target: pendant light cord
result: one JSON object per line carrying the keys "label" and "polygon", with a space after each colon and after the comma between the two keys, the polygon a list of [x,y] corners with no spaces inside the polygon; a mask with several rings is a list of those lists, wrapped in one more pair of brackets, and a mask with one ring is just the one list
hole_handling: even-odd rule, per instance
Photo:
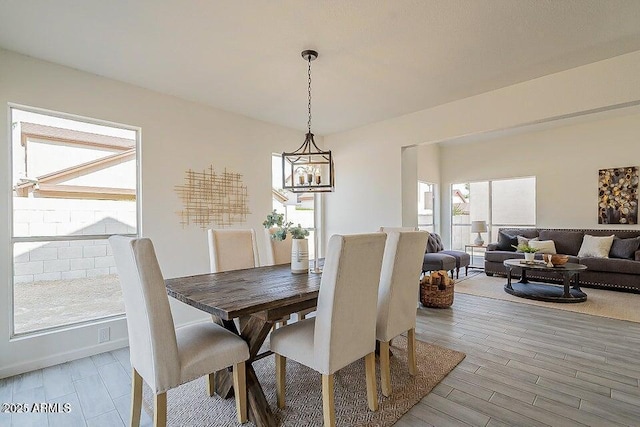
{"label": "pendant light cord", "polygon": [[311,133],[311,56],[309,56],[308,59],[308,132]]}

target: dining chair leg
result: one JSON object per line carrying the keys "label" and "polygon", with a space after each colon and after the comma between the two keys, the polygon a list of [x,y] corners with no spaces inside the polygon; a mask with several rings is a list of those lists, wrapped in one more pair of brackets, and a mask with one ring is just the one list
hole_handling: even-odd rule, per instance
{"label": "dining chair leg", "polygon": [[416,328],[412,328],[408,330],[407,338],[408,340],[407,348],[408,358],[408,362],[409,374],[413,376],[417,373],[416,348],[415,329]]}
{"label": "dining chair leg", "polygon": [[323,409],[323,418],[325,427],[334,427],[336,423],[335,418],[334,390],[334,378],[333,374],[327,375],[322,374],[322,387]]}
{"label": "dining chair leg", "polygon": [[277,397],[277,402],[278,408],[283,409],[285,406],[285,394],[286,362],[286,358],[278,354],[275,354],[276,381]]}
{"label": "dining chair leg", "polygon": [[371,411],[377,411],[378,409],[377,388],[376,384],[375,363],[375,352],[371,352],[365,356],[366,377],[368,406]]}
{"label": "dining chair leg", "polygon": [[215,393],[215,373],[211,373],[207,375],[207,392],[210,397],[214,395]]}
{"label": "dining chair leg", "polygon": [[380,368],[381,382],[382,394],[386,397],[390,397],[392,390],[391,384],[390,367],[389,342],[384,342],[380,341],[379,351],[380,357]]}
{"label": "dining chair leg", "polygon": [[135,369],[132,369],[132,381],[131,400],[130,423],[130,427],[139,427],[141,418],[142,396],[143,386],[142,382],[142,378]]}
{"label": "dining chair leg", "polygon": [[165,391],[164,393],[156,394],[154,397],[154,427],[166,427],[167,421],[167,396]]}
{"label": "dining chair leg", "polygon": [[234,391],[236,403],[237,417],[239,423],[243,423],[247,422],[247,403],[246,370],[245,362],[241,362],[233,366],[233,375]]}

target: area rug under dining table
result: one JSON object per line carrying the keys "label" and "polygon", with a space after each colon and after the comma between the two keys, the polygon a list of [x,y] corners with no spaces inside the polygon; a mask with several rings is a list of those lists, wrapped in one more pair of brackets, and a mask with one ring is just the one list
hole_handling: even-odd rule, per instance
{"label": "area rug under dining table", "polygon": [[[390,426],[426,395],[452,370],[465,358],[464,353],[420,341],[416,342],[418,374],[412,378],[407,371],[406,337],[402,336],[392,341],[391,373],[393,392],[391,397],[385,398],[379,390],[380,380],[378,363],[377,370],[379,411],[371,413],[367,406],[364,361],[360,360],[335,373],[335,397],[336,419],[338,426]],[[273,357],[268,357],[254,363],[255,370],[279,424],[283,426],[323,426],[322,407],[321,378],[318,373],[291,360],[287,360],[286,381],[286,409],[278,409],[276,403],[275,366]],[[217,396],[209,397],[206,392],[205,378],[201,378],[168,391],[168,426],[237,426],[234,399],[222,399]],[[145,384],[144,397],[144,408],[152,416],[153,394]]]}

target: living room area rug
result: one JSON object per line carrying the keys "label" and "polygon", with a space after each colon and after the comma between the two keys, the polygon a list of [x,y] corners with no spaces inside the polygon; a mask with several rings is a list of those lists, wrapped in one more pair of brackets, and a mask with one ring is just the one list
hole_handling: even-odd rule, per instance
{"label": "living room area rug", "polygon": [[583,287],[582,289],[587,295],[587,301],[580,303],[558,303],[539,301],[522,298],[508,294],[503,290],[507,278],[495,276],[490,277],[482,272],[470,272],[468,276],[456,281],[454,291],[459,293],[510,301],[581,313],[634,322],[640,322],[640,294]]}
{"label": "living room area rug", "polygon": [[[359,360],[337,372],[334,376],[336,421],[338,426],[390,426],[425,396],[452,370],[465,358],[464,353],[416,340],[418,374],[413,377],[408,374],[407,366],[406,337],[402,336],[394,339],[391,348],[391,375],[393,391],[391,397],[385,399],[380,390],[380,375],[378,359],[376,364],[379,410],[373,413],[368,409],[367,402],[364,360]],[[323,426],[322,407],[321,376],[316,372],[291,360],[287,360],[286,379],[286,409],[277,409],[274,357],[266,357],[253,364],[268,401],[280,425],[285,426]],[[206,392],[205,378],[201,378],[167,392],[168,426],[238,426],[234,399],[222,399],[216,395],[210,398]],[[143,398],[143,407],[152,417],[153,411],[153,394],[145,384]],[[246,426],[255,425],[249,421]]]}

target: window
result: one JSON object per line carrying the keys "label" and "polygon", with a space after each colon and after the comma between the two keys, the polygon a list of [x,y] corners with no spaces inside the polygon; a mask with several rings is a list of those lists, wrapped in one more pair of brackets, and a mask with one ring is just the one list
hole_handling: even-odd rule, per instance
{"label": "window", "polygon": [[[309,230],[309,238],[310,242],[314,242],[314,233],[316,232],[315,217],[315,198],[313,193],[295,193],[282,189],[282,158],[280,154],[272,154],[272,191],[273,207],[276,211],[285,215],[285,222],[292,222],[296,225],[299,224],[303,227]],[[309,244],[309,259],[313,259],[315,255],[315,249],[313,244]],[[291,177],[287,177],[287,181],[290,181]]]}
{"label": "window", "polygon": [[452,249],[464,250],[464,245],[470,244],[478,236],[471,233],[471,221],[486,221],[490,232],[482,235],[486,243],[497,241],[497,235],[500,227],[535,227],[536,221],[536,209],[535,205],[536,193],[536,181],[534,177],[452,184],[452,202],[451,235]]}
{"label": "window", "polygon": [[12,134],[11,152],[12,164],[12,226],[11,239],[13,258],[13,335],[22,334],[115,316],[125,313],[108,237],[115,234],[136,236],[138,232],[137,176],[138,131],[124,126],[99,124],[93,121],[33,111],[25,108],[11,108]]}
{"label": "window", "polygon": [[435,232],[434,210],[435,202],[435,184],[419,181],[418,182],[418,229],[430,232]]}

